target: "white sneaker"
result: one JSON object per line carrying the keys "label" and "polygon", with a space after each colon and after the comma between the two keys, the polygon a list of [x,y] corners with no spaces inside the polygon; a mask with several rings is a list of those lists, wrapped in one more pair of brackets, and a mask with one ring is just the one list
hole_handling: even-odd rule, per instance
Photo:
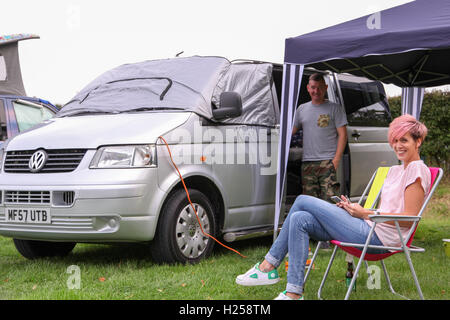
{"label": "white sneaker", "polygon": [[286,295],[286,292],[288,291],[284,291],[280,293],[274,300],[304,300],[304,296],[303,296],[298,299],[293,299]]}
{"label": "white sneaker", "polygon": [[236,283],[240,285],[247,286],[269,285],[277,283],[280,281],[280,277],[276,268],[271,271],[267,272],[262,272],[259,268],[259,263],[258,263],[245,273],[236,277]]}

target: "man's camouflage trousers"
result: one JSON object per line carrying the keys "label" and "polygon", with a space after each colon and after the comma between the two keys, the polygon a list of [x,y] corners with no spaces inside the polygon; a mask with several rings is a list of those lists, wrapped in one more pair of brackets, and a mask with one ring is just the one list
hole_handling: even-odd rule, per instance
{"label": "man's camouflage trousers", "polygon": [[307,161],[302,163],[302,180],[303,194],[310,195],[330,202],[330,196],[339,195],[340,185],[337,181],[336,172],[332,160],[323,160],[321,161]]}

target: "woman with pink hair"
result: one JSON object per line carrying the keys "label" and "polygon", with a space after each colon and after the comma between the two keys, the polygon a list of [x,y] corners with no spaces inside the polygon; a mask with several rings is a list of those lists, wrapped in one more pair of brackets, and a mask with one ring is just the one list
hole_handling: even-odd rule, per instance
{"label": "woman with pink hair", "polygon": [[[244,274],[237,276],[236,283],[241,285],[250,286],[265,285],[277,283],[280,279],[277,270],[287,253],[289,253],[289,265],[286,290],[278,295],[277,300],[303,300],[303,283],[305,266],[308,255],[309,243],[310,238],[320,241],[338,240],[344,242],[360,243],[364,245],[372,225],[368,216],[375,213],[355,203],[350,203],[343,195],[341,202],[336,205],[327,202],[307,195],[300,195],[292,206],[279,235],[262,262],[257,264]],[[389,128],[388,141],[402,164],[391,167],[385,180],[381,196],[380,209],[375,212],[381,215],[417,215],[430,189],[431,181],[430,171],[420,158],[419,149],[427,134],[427,127],[410,115],[402,115],[392,121]],[[398,234],[393,222],[378,223],[370,245],[401,246]],[[412,222],[400,222],[400,226],[403,237],[407,235]],[[368,249],[371,253],[381,252]]]}

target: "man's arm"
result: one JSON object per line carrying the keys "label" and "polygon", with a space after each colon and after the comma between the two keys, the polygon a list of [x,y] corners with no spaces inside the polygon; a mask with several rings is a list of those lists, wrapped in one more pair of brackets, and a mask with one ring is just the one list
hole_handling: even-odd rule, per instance
{"label": "man's arm", "polygon": [[301,126],[301,122],[300,119],[297,118],[300,117],[299,111],[301,106],[297,108],[295,111],[294,117],[293,121],[292,134],[293,135],[299,130]]}
{"label": "man's arm", "polygon": [[338,134],[338,139],[336,151],[335,156],[332,161],[335,168],[337,170],[339,163],[344,151],[347,141],[347,126],[343,126],[336,129]]}

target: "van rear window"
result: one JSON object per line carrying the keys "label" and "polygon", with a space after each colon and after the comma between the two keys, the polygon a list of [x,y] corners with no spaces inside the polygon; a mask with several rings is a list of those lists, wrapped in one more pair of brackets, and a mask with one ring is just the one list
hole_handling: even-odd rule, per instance
{"label": "van rear window", "polygon": [[384,89],[381,83],[375,82],[354,82],[342,80],[339,80],[349,125],[354,126],[369,126],[384,127],[389,125],[391,118],[389,107]]}

